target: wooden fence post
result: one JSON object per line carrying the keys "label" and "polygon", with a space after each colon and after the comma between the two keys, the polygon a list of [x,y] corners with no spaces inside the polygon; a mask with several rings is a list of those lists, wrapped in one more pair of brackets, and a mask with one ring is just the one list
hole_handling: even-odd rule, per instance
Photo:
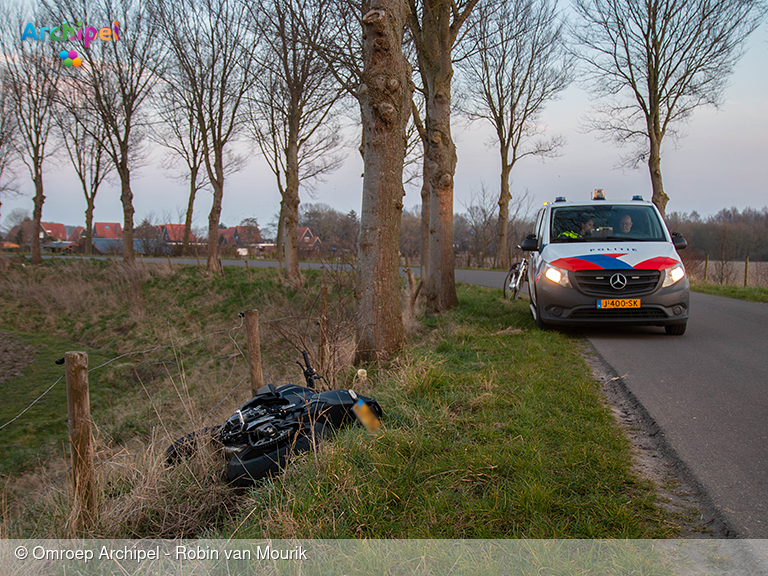
{"label": "wooden fence post", "polygon": [[89,400],[88,367],[88,358],[86,352],[66,352],[65,357],[65,367],[67,390],[68,414],[74,493],[73,507],[70,528],[75,533],[79,533],[94,520],[96,507],[96,495],[94,483],[93,455],[91,441],[91,420]]}
{"label": "wooden fence post", "polygon": [[245,319],[248,344],[249,362],[252,390],[255,396],[258,389],[264,385],[260,352],[260,339],[259,334],[258,311],[254,309],[245,311]]}
{"label": "wooden fence post", "polygon": [[245,263],[247,271],[249,283],[251,280],[251,273],[248,260],[246,258]]}
{"label": "wooden fence post", "polygon": [[745,268],[744,283],[744,287],[748,287],[748,281],[749,261],[749,257],[747,254],[745,261]]}
{"label": "wooden fence post", "polygon": [[708,275],[709,259],[709,254],[707,254],[705,258],[704,275],[704,282],[707,282]]}

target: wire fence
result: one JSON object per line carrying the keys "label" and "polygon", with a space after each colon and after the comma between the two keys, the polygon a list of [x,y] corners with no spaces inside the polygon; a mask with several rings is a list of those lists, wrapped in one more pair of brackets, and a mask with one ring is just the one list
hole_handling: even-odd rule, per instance
{"label": "wire fence", "polygon": [[[141,366],[132,365],[134,371],[141,369],[146,370],[154,366],[179,363],[178,352],[197,343],[226,334],[227,338],[233,347],[235,352],[212,360],[223,358],[233,360],[245,359],[246,355],[238,339],[244,326],[245,313],[239,313],[237,323],[229,328],[210,332],[180,343],[174,342],[121,354],[88,369],[88,375],[103,369],[121,360],[144,356],[172,349],[176,358],[157,360],[153,358]],[[179,437],[201,428],[210,416],[240,390],[249,378],[248,374],[239,379],[234,385],[228,386],[238,365],[237,361],[233,362],[224,381],[218,384],[218,388],[224,388],[226,392],[218,403],[212,406],[204,413],[178,432]],[[66,472],[46,482],[46,489],[33,499],[28,496],[24,496],[24,512],[10,525],[10,532],[14,532],[23,525],[24,521],[40,507],[56,489],[60,488],[71,475],[73,469],[69,467]],[[4,431],[25,422],[24,416],[30,417],[34,416],[34,407],[66,377],[63,373],[45,390],[16,415],[0,425],[0,442]],[[111,464],[118,464],[141,453],[151,450],[155,445],[152,441],[135,450],[123,450],[117,455],[107,458],[94,458],[95,469]],[[308,319],[305,314],[262,320],[262,324],[276,324],[289,321],[294,322]],[[57,364],[63,364],[62,358]]]}

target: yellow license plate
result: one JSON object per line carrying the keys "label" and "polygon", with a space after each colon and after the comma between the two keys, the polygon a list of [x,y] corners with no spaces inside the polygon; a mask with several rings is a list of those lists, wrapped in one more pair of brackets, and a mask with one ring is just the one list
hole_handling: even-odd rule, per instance
{"label": "yellow license plate", "polygon": [[603,299],[597,301],[597,309],[616,309],[641,308],[641,299]]}

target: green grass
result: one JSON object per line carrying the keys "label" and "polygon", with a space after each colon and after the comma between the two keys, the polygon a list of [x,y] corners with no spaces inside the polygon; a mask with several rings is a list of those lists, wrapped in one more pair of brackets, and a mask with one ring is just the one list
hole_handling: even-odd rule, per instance
{"label": "green grass", "polygon": [[691,289],[698,292],[722,296],[749,301],[757,302],[768,303],[768,288],[756,287],[748,287],[716,284],[698,281],[691,284]]}
{"label": "green grass", "polygon": [[559,333],[535,331],[523,304],[503,302],[497,289],[461,288],[459,309],[428,322],[430,326],[401,356],[396,369],[368,372],[375,384],[370,394],[383,405],[385,429],[378,437],[358,429],[345,430],[316,457],[306,456],[294,462],[285,475],[252,491],[243,509],[248,511],[215,537],[264,538],[644,538],[669,536],[662,514],[653,506],[653,490],[630,473],[629,445],[600,399],[598,387],[577,351],[576,341]]}
{"label": "green grass", "polygon": [[[211,484],[222,472],[214,468],[163,470],[162,447],[202,414],[218,404],[248,372],[238,348],[245,345],[236,314],[252,307],[260,310],[265,378],[278,383],[300,374],[295,364],[300,349],[315,350],[320,272],[306,272],[306,287],[297,291],[283,286],[274,270],[254,270],[250,281],[245,269],[227,268],[225,277],[203,277],[195,266],[149,267],[128,273],[116,263],[59,264],[13,270],[0,281],[0,330],[10,328],[41,350],[21,378],[4,384],[12,403],[2,403],[1,418],[12,417],[62,372],[51,360],[71,349],[87,349],[92,364],[128,353],[91,378],[92,409],[102,450],[111,454],[121,446],[156,446],[103,473],[100,522],[91,537],[171,537],[186,535],[226,538],[661,538],[675,534],[673,523],[655,506],[653,487],[631,474],[629,443],[616,426],[579,351],[579,338],[535,330],[524,302],[504,302],[499,290],[459,286],[460,307],[446,314],[421,318],[410,334],[407,348],[388,366],[368,366],[368,385],[355,389],[378,400],[384,410],[384,432],[374,436],[355,426],[341,431],[316,452],[296,458],[284,474],[244,494]],[[35,409],[36,419],[21,419],[5,430],[17,448],[0,450],[5,475],[15,476],[28,463],[51,457],[53,445],[65,454],[66,410],[61,383]],[[58,492],[14,533],[24,536],[59,537],[67,499]],[[350,284],[326,278],[334,288],[329,306],[342,348],[349,341]],[[221,422],[247,398],[247,383],[204,421],[204,425]],[[352,387],[353,368],[341,366],[337,387]],[[160,346],[164,349],[137,355],[131,352]],[[10,502],[21,489],[11,481]],[[197,341],[202,334],[221,333]]]}
{"label": "green grass", "polygon": [[[67,412],[67,396],[63,365],[56,365],[55,360],[62,358],[67,351],[82,350],[82,345],[47,335],[17,334],[13,337],[35,348],[33,361],[24,371],[21,377],[0,383],[0,397],[4,398],[0,406],[0,425],[4,425],[32,405],[18,420],[6,426],[0,433],[3,448],[0,452],[0,475],[20,472],[39,464],[41,458],[48,456],[50,452],[66,444],[68,431]],[[95,413],[108,409],[117,390],[100,378],[98,372],[89,375],[89,383],[91,407]],[[97,351],[85,349],[89,354],[89,366],[94,367],[106,361],[106,357]],[[40,398],[52,386],[51,390]],[[40,397],[38,402],[31,404]]]}

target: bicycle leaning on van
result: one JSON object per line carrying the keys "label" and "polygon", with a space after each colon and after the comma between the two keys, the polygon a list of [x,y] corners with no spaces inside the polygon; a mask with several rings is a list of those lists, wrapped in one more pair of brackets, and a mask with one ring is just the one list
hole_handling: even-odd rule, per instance
{"label": "bicycle leaning on van", "polygon": [[[519,296],[524,283],[527,282],[528,268],[528,259],[523,259],[512,264],[505,278],[503,288],[503,294],[505,299],[511,301],[515,301]],[[520,245],[516,248],[520,249]]]}

